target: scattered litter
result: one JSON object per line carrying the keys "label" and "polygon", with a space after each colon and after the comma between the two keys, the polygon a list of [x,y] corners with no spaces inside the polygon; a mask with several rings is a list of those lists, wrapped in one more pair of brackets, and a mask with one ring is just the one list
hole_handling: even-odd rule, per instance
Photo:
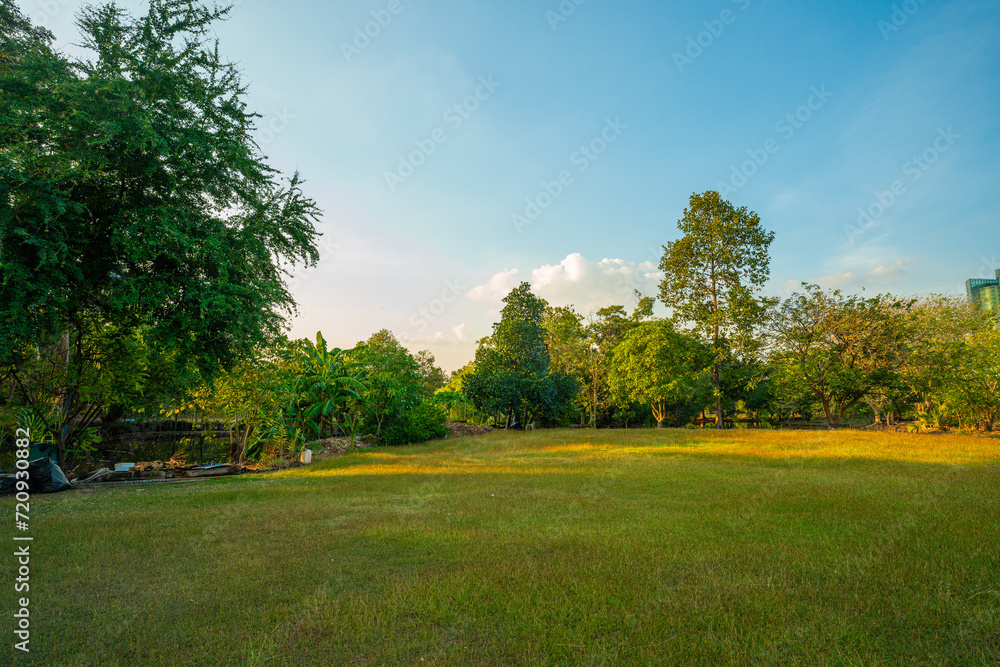
{"label": "scattered litter", "polygon": [[245,470],[257,472],[262,469],[256,464],[245,467],[236,466],[228,464],[188,465],[184,463],[183,457],[175,457],[168,461],[139,462],[134,464],[116,464],[114,471],[103,468],[86,474],[74,482],[73,486],[81,486],[106,483],[134,483],[147,481],[176,480],[237,474]]}

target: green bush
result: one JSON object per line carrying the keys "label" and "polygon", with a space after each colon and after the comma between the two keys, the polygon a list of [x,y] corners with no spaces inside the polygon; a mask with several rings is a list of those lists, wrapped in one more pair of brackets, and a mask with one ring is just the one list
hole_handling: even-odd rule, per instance
{"label": "green bush", "polygon": [[445,411],[439,406],[425,401],[411,409],[383,429],[380,441],[382,445],[393,445],[412,444],[446,436],[448,431],[444,424],[446,417]]}

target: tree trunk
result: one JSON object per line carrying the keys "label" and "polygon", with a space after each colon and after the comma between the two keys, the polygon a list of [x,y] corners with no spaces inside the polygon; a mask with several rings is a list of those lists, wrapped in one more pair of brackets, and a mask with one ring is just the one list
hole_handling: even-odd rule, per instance
{"label": "tree trunk", "polygon": [[844,405],[842,401],[840,401],[835,404],[835,409],[831,413],[832,417],[832,421],[829,422],[830,425],[839,425],[842,419],[843,414],[844,410]]}
{"label": "tree trunk", "polygon": [[719,323],[717,318],[719,313],[716,273],[715,260],[713,257],[711,264],[711,281],[713,326],[713,376],[714,388],[716,399],[716,429],[723,429],[724,425],[721,402],[721,386],[719,370]]}
{"label": "tree trunk", "polygon": [[724,427],[721,399],[720,378],[718,361],[717,358],[713,365],[714,386],[716,398],[716,429],[723,429]]}
{"label": "tree trunk", "polygon": [[240,457],[240,445],[244,440],[244,435],[240,432],[249,427],[244,425],[242,429],[239,425],[239,420],[237,423],[235,437],[231,437],[230,445],[229,460],[230,464],[236,465]]}
{"label": "tree trunk", "polygon": [[663,423],[665,419],[665,413],[666,405],[662,402],[651,404],[651,406],[654,418],[657,420],[657,427],[658,429],[663,427]]}

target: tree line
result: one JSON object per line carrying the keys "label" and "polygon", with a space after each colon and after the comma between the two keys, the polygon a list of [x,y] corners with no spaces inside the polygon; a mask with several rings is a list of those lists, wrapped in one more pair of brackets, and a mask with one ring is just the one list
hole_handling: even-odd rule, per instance
{"label": "tree line", "polygon": [[783,299],[758,294],[769,275],[769,247],[775,236],[763,228],[757,214],[723,200],[716,191],[694,194],[678,225],[681,237],[663,247],[659,299],[671,314],[665,318],[653,318],[654,299],[637,293],[633,312],[620,305],[605,307],[586,317],[571,307],[550,307],[523,283],[505,298],[500,320],[489,337],[480,340],[474,362],[458,373],[458,388],[493,423],[516,428],[534,424],[579,424],[593,427],[651,423],[676,426],[706,423],[709,413],[719,429],[736,417],[755,425],[778,425],[792,418],[809,419],[818,416],[832,427],[851,421],[910,422],[913,429],[953,427],[992,430],[1000,416],[1000,333],[994,313],[982,312],[962,298],[847,295],[803,282],[801,290]]}
{"label": "tree line", "polygon": [[[652,298],[639,295],[631,314],[622,306],[604,307],[588,318],[569,307],[549,307],[524,283],[507,296],[505,302],[533,301],[537,317],[531,342],[510,338],[507,328],[497,326],[493,335],[481,342],[475,360],[455,374],[446,389],[464,392],[482,420],[508,427],[575,424],[589,427],[680,426],[710,423],[726,427],[736,418],[755,425],[776,427],[793,420],[821,420],[833,427],[849,423],[908,423],[913,430],[953,428],[992,430],[1000,417],[1000,334],[995,321],[963,300],[934,296],[917,299],[883,295],[864,297],[804,284],[801,290],[782,300],[772,300],[758,316],[750,349],[739,349],[727,339],[701,336],[677,317],[652,318]],[[505,358],[497,350],[518,350]],[[519,354],[523,349],[534,349],[532,356]]]}

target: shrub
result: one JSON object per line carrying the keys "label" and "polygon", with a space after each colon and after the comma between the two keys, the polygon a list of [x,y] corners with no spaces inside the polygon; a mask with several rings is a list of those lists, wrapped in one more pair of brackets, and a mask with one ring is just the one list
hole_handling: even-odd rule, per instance
{"label": "shrub", "polygon": [[380,441],[382,445],[397,445],[418,443],[432,439],[445,437],[448,433],[444,423],[446,417],[445,411],[439,406],[426,402],[414,407],[383,429]]}

